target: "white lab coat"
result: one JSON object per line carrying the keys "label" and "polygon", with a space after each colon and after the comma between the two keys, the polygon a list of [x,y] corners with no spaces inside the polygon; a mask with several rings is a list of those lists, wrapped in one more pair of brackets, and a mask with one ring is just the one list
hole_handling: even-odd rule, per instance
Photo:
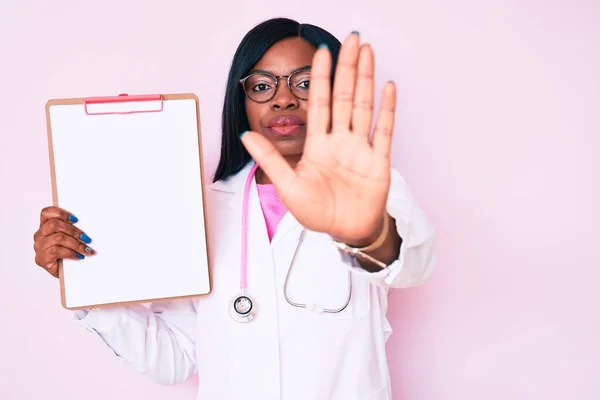
{"label": "white lab coat", "polygon": [[171,385],[180,383],[197,373],[199,381],[198,399],[207,400],[247,399],[252,400],[386,400],[391,398],[390,379],[386,357],[386,342],[392,330],[386,317],[388,288],[403,288],[420,284],[432,271],[435,261],[435,234],[423,212],[416,206],[400,174],[394,169],[387,205],[387,212],[395,218],[398,232],[403,239],[399,259],[382,272],[370,273],[365,271],[352,259],[340,254],[327,235],[307,231],[288,282],[288,296],[294,302],[311,303],[328,308],[336,308],[344,304],[348,295],[348,272],[350,270],[353,287],[351,301],[346,309],[338,314],[320,313],[288,305],[283,294],[284,280],[302,228],[292,215],[287,213],[281,221],[270,244],[255,184],[251,188],[249,201],[248,292],[255,300],[259,309],[256,319],[248,323],[235,322],[227,312],[231,297],[239,294],[241,237],[240,224],[245,180],[251,166],[247,165],[237,176],[207,186],[207,220],[211,261],[212,293],[193,300],[180,300],[153,303],[149,308],[142,305],[95,309],[89,312],[77,311],[74,316],[78,322],[99,335],[118,357],[160,384]]}

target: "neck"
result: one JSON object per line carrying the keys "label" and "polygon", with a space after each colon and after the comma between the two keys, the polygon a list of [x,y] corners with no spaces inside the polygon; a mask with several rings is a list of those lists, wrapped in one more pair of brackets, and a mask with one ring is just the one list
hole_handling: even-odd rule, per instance
{"label": "neck", "polygon": [[[256,172],[255,177],[257,184],[272,184],[272,182],[267,175],[263,172],[261,168],[259,167]],[[288,164],[293,169],[295,169],[302,156],[300,155],[292,155],[288,156],[284,156],[284,158]]]}

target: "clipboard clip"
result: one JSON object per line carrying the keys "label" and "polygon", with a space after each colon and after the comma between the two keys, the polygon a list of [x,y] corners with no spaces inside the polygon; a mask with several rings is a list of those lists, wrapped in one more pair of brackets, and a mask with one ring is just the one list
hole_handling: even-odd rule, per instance
{"label": "clipboard clip", "polygon": [[[136,95],[120,94],[117,96],[95,97],[86,98],[84,101],[84,110],[87,115],[127,114],[158,112],[162,112],[164,107],[164,99],[161,94],[149,95]],[[107,106],[116,103],[131,103],[131,108],[121,107],[116,107]],[[139,103],[148,103],[144,105],[152,104],[152,107],[142,107]]]}

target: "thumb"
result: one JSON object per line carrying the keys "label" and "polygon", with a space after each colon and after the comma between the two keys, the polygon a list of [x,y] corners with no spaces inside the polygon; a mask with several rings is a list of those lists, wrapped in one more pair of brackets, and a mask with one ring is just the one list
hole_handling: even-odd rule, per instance
{"label": "thumb", "polygon": [[281,194],[281,189],[287,189],[287,186],[295,181],[296,173],[268,139],[258,133],[251,131],[246,131],[239,137],[248,152],[262,170],[269,178]]}

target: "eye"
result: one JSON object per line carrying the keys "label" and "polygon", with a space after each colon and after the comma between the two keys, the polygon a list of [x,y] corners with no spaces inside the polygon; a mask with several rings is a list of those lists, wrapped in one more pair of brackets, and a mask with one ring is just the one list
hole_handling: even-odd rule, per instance
{"label": "eye", "polygon": [[296,87],[300,88],[301,89],[308,90],[309,88],[309,84],[310,80],[309,79],[305,79],[297,84]]}
{"label": "eye", "polygon": [[265,83],[261,83],[254,85],[252,88],[253,91],[258,92],[266,91],[271,89],[271,86]]}

